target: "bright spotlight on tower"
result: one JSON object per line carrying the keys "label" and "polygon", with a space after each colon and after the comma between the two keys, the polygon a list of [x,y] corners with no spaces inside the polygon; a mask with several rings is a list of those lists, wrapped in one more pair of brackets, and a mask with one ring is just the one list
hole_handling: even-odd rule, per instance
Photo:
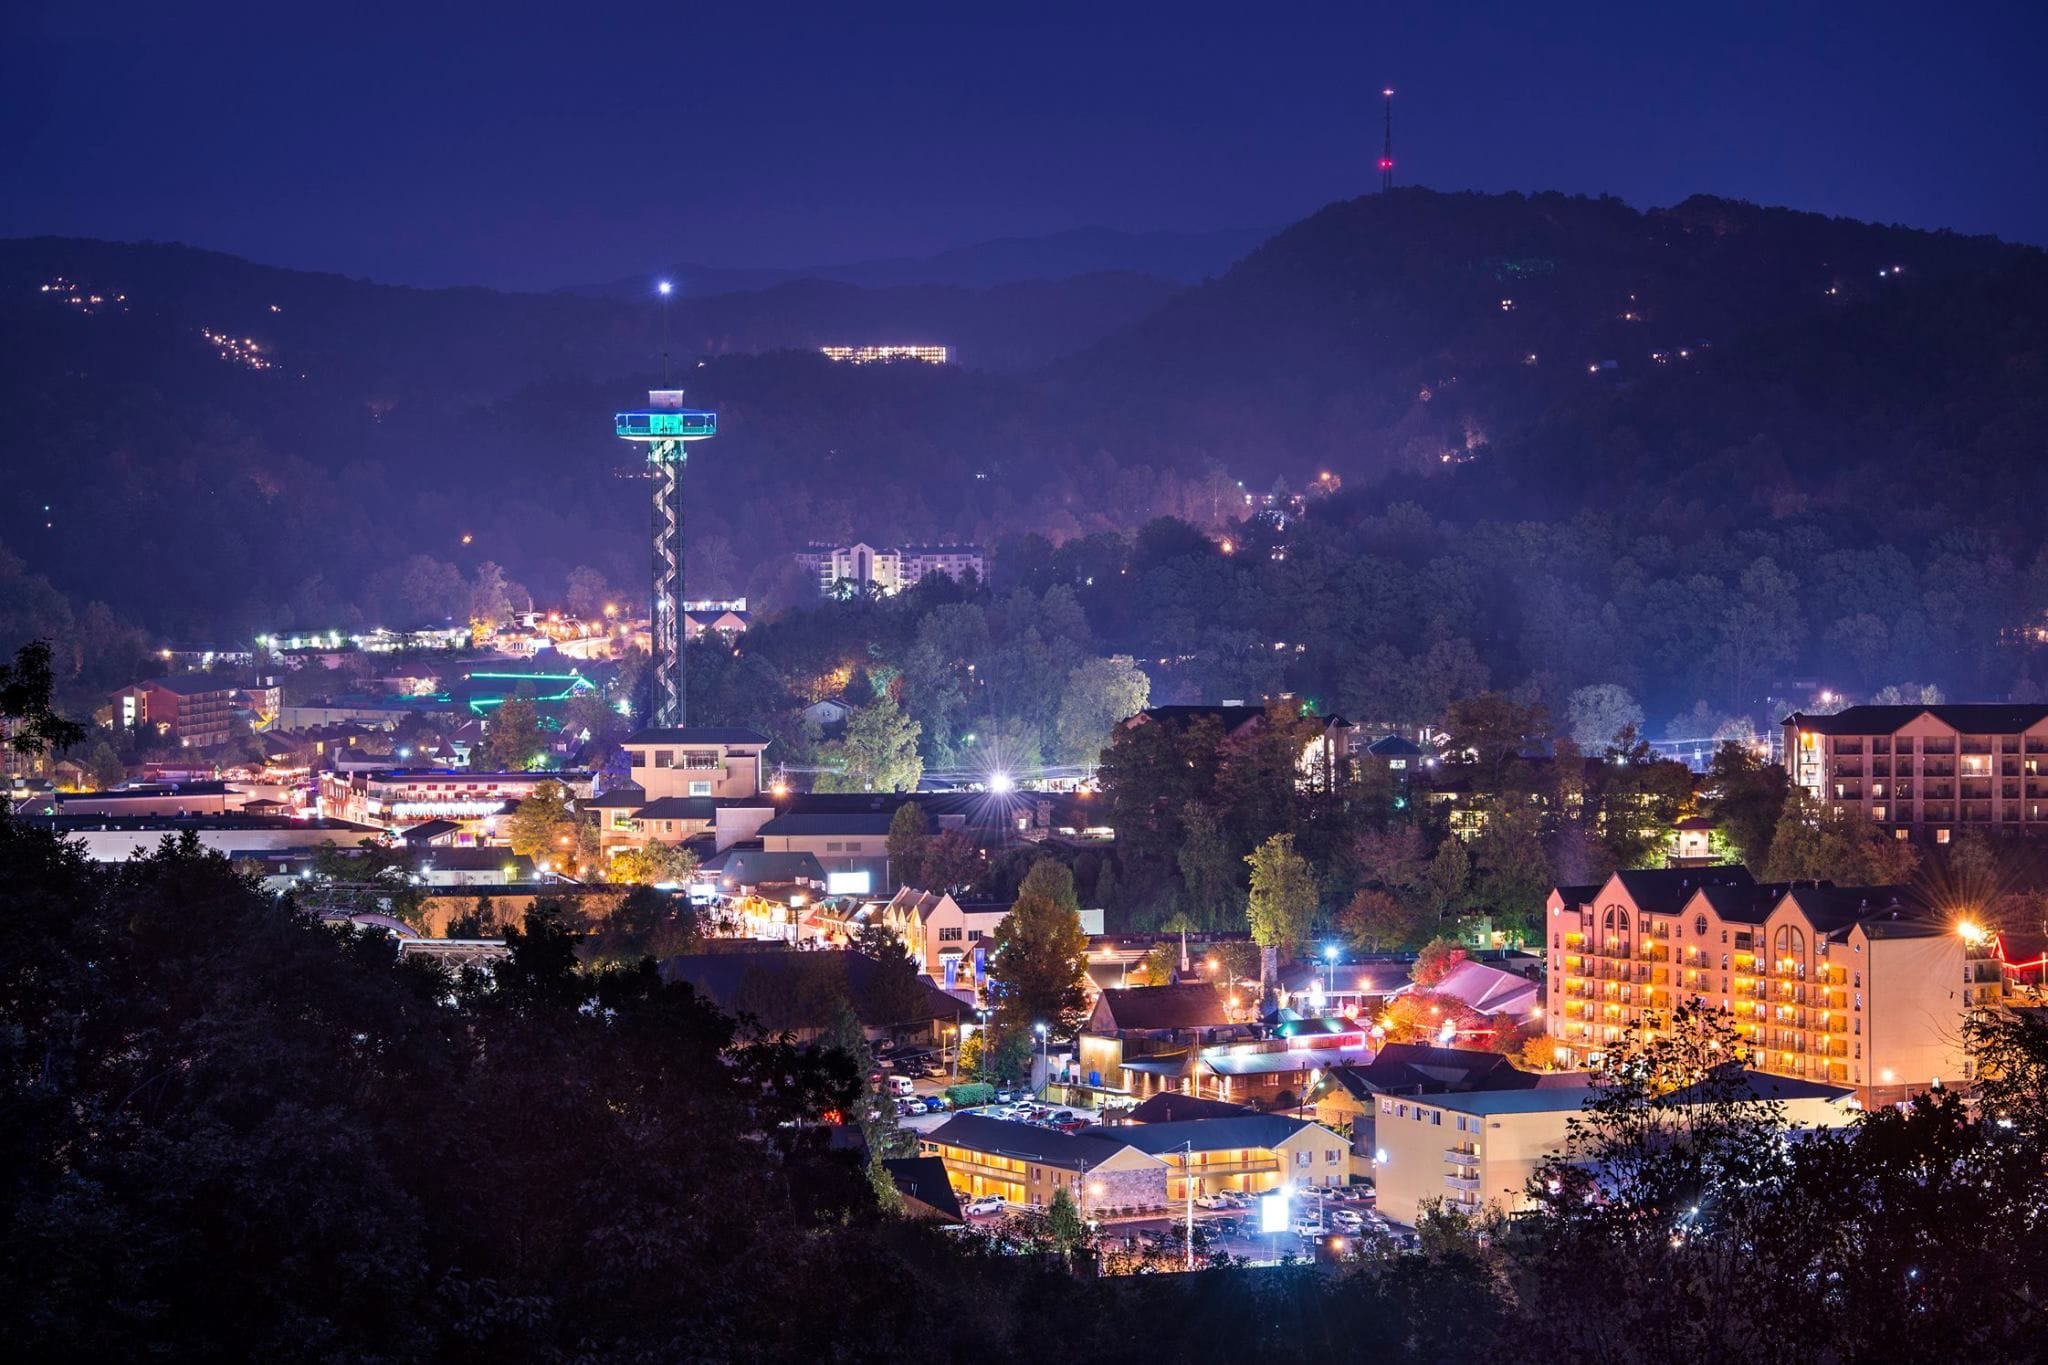
{"label": "bright spotlight on tower", "polygon": [[658,281],[657,288],[658,293],[664,296],[671,294],[673,289],[673,285],[671,281],[667,280]]}
{"label": "bright spotlight on tower", "polygon": [[1015,790],[1015,781],[1009,773],[1002,771],[996,771],[989,777],[989,788],[992,793],[999,794],[1006,794]]}

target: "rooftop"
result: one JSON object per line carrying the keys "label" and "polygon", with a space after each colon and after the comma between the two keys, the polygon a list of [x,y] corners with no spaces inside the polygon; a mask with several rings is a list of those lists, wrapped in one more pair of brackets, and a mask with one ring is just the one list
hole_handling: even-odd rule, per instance
{"label": "rooftop", "polygon": [[771,743],[771,737],[754,730],[742,727],[687,726],[678,728],[648,728],[636,732],[621,742],[626,746],[637,746],[667,744],[688,745],[766,746]]}
{"label": "rooftop", "polygon": [[1090,1128],[1075,1136],[1029,1123],[995,1119],[977,1114],[958,1114],[924,1137],[924,1141],[1073,1170],[1084,1170],[1107,1160],[1128,1144],[1123,1135],[1136,1129],[1103,1130]]}
{"label": "rooftop", "polygon": [[1211,984],[1199,983],[1104,990],[1096,1011],[1106,1015],[1104,1022],[1117,1031],[1142,1030],[1195,1029],[1227,1026],[1230,1022],[1225,1014],[1223,994]]}
{"label": "rooftop", "polygon": [[875,813],[817,814],[790,813],[774,817],[757,831],[759,837],[837,835],[870,835],[887,836],[894,812]]}
{"label": "rooftop", "polygon": [[2048,704],[1963,703],[1930,705],[1858,705],[1831,715],[1809,715],[1796,711],[1783,722],[1800,729],[1833,736],[1890,735],[1922,715],[1929,715],[1961,734],[2016,734],[2048,721]]}
{"label": "rooftop", "polygon": [[1703,887],[1752,885],[1754,879],[1746,867],[1737,864],[1712,867],[1626,870],[1613,874],[1640,910],[1646,913],[1676,915],[1692,895]]}

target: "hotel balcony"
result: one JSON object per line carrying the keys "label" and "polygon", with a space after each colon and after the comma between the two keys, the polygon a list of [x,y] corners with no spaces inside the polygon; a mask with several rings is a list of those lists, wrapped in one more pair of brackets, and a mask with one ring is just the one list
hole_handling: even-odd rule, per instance
{"label": "hotel balcony", "polygon": [[1450,1175],[1444,1176],[1444,1183],[1451,1188],[1462,1191],[1473,1192],[1478,1191],[1481,1185],[1481,1179],[1476,1175],[1470,1176]]}
{"label": "hotel balcony", "polygon": [[1463,1167],[1476,1168],[1479,1164],[1480,1158],[1478,1153],[1460,1148],[1454,1147],[1445,1150],[1445,1159],[1447,1163]]}

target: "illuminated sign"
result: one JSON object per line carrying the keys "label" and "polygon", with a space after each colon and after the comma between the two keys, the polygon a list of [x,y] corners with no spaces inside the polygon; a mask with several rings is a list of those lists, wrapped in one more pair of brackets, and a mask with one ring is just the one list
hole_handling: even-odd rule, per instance
{"label": "illuminated sign", "polygon": [[867,870],[828,872],[827,877],[827,894],[833,896],[864,896],[872,894],[872,870]]}
{"label": "illuminated sign", "polygon": [[1265,1234],[1283,1234],[1289,1231],[1291,1224],[1291,1217],[1289,1191],[1283,1187],[1262,1197],[1259,1201],[1260,1220],[1259,1231]]}

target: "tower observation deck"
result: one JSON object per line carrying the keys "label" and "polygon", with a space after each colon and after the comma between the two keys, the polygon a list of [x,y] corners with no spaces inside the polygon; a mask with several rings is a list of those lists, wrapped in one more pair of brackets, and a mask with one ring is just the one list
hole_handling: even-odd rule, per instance
{"label": "tower observation deck", "polygon": [[651,642],[654,684],[652,726],[666,728],[686,725],[686,700],[681,609],[683,578],[683,476],[688,442],[705,439],[717,434],[716,412],[684,408],[682,390],[650,390],[647,409],[616,413],[615,430],[619,438],[647,445],[653,489],[651,512],[652,567],[651,584]]}

